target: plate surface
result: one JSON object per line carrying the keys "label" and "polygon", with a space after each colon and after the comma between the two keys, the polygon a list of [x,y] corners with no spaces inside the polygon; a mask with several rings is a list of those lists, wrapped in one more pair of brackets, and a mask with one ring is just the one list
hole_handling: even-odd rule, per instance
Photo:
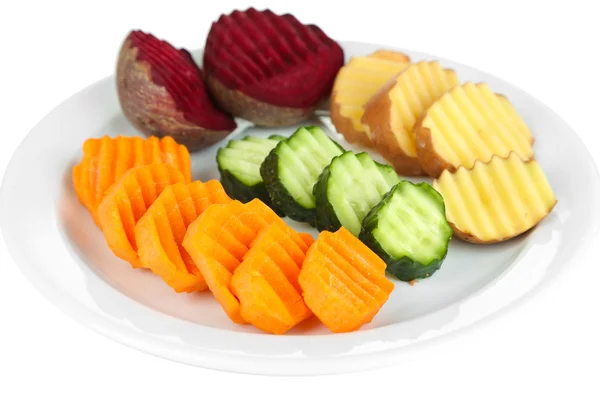
{"label": "plate surface", "polygon": [[[282,337],[264,334],[252,327],[235,325],[228,319],[210,293],[176,294],[157,277],[146,271],[134,270],[111,253],[84,207],[79,204],[71,185],[70,171],[81,155],[81,146],[85,139],[105,135],[138,134],[121,113],[112,76],[81,91],[57,107],[29,133],[10,161],[0,193],[0,226],[8,248],[18,266],[37,289],[49,300],[80,322],[117,341],[146,352],[177,361],[216,369],[259,374],[318,374],[354,371],[387,365],[401,358],[403,351],[436,338],[444,337],[494,314],[535,292],[567,266],[580,248],[598,233],[600,225],[600,179],[591,157],[577,136],[561,118],[534,98],[506,82],[470,67],[413,51],[406,51],[413,60],[438,59],[445,66],[456,70],[461,81],[486,81],[494,91],[507,95],[531,128],[536,140],[534,150],[555,192],[558,202],[552,213],[533,231],[506,243],[486,246],[469,245],[453,238],[446,262],[437,273],[413,286],[394,280],[396,287],[390,299],[372,322],[357,332],[333,335],[315,320],[309,320]],[[204,180],[218,177],[214,153],[230,138],[192,156],[194,178]],[[296,127],[282,129],[258,129],[242,121],[236,135],[291,134]],[[347,41],[343,45],[347,57],[368,54],[381,46]],[[328,117],[316,117],[305,124],[320,124],[347,149],[362,150],[347,143],[334,132]],[[295,228],[316,234],[308,225],[291,223]]]}

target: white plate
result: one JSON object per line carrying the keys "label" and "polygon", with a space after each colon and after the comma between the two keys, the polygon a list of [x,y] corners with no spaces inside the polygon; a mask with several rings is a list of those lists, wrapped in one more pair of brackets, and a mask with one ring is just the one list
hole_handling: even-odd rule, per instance
{"label": "white plate", "polygon": [[[112,76],[83,90],[61,104],[36,126],[19,147],[8,167],[0,194],[0,224],[5,241],[17,265],[44,296],[78,321],[113,339],[145,352],[190,364],[223,370],[264,374],[316,374],[346,372],[383,366],[398,360],[407,348],[448,335],[494,314],[537,290],[566,267],[581,247],[597,234],[600,224],[600,180],[589,154],[577,136],[561,118],[534,98],[504,81],[472,68],[447,60],[441,60],[444,65],[457,71],[461,80],[485,81],[496,91],[508,96],[534,132],[536,157],[546,173],[558,199],[556,208],[536,229],[517,239],[499,245],[475,246],[453,239],[446,262],[437,273],[413,286],[398,281],[390,299],[372,322],[357,332],[335,335],[311,319],[282,337],[264,334],[250,326],[239,326],[230,322],[210,293],[176,294],[157,277],[146,271],[134,270],[111,253],[87,212],[79,203],[71,186],[70,169],[79,158],[84,139],[104,135],[137,134],[121,113]],[[217,148],[226,141],[193,155],[193,177],[203,180],[218,177],[214,156]],[[359,43],[343,43],[347,56],[368,54],[381,46]],[[291,133],[293,128],[278,130],[255,129],[246,124],[240,130],[262,136],[278,132]],[[406,51],[415,60],[434,58],[421,53]],[[331,126],[325,117],[311,122]],[[316,233],[303,224],[293,224],[298,228]],[[337,137],[348,148],[353,148]]]}

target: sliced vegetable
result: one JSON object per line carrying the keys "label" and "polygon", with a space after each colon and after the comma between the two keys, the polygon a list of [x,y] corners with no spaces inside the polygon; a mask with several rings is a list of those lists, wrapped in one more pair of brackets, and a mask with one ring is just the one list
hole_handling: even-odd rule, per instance
{"label": "sliced vegetable", "polygon": [[228,195],[232,198],[243,202],[247,202],[255,198],[258,198],[268,205],[272,206],[268,193],[260,173],[260,166],[268,154],[285,137],[274,135],[268,138],[260,138],[249,136],[239,139],[230,140],[227,146],[219,149],[216,157],[222,183]]}
{"label": "sliced vegetable", "polygon": [[135,238],[141,263],[158,275],[177,292],[191,292],[205,290],[207,286],[204,278],[188,253],[182,246],[183,239],[189,225],[212,204],[228,204],[231,200],[220,183],[216,180],[211,180],[204,183],[198,181],[188,184],[182,182],[166,187],[135,226]]}
{"label": "sliced vegetable", "polygon": [[313,236],[312,235],[307,233],[302,232],[298,234],[300,235],[300,236],[308,247],[309,247],[313,244],[314,240]]}
{"label": "sliced vegetable", "polygon": [[227,204],[214,204],[208,207],[188,228],[183,241],[183,246],[195,263],[211,291],[232,321],[241,324],[246,323],[240,313],[240,307],[238,299],[232,294],[229,287],[233,273],[242,261],[251,244],[261,229],[271,224],[278,224],[285,226],[284,221],[258,198],[245,203],[234,200]]}
{"label": "sliced vegetable", "polygon": [[315,225],[316,213],[315,209],[316,203],[312,190],[324,168],[330,163],[331,159],[344,151],[342,147],[327,136],[323,130],[316,126],[298,128],[290,138],[281,141],[269,154],[261,166],[260,171],[274,206],[285,213],[291,219]]}
{"label": "sliced vegetable", "polygon": [[325,168],[313,190],[316,201],[316,226],[318,230],[337,231],[342,225],[357,237],[359,235],[362,221],[367,214],[400,179],[392,167],[375,162],[365,151],[355,155],[352,151],[348,151],[338,156],[334,157],[329,165]]}
{"label": "sliced vegetable", "polygon": [[151,164],[130,169],[117,181],[110,188],[99,205],[97,211],[98,220],[109,247],[118,257],[130,263],[135,268],[144,267],[137,253],[137,246],[134,229],[136,224],[166,187],[173,184],[185,181],[184,175],[178,170],[166,164]]}
{"label": "sliced vegetable", "polygon": [[75,191],[80,201],[90,212],[95,222],[99,225],[97,209],[109,187],[131,168],[144,165],[159,163],[164,163],[176,168],[182,173],[186,182],[190,182],[191,176],[190,156],[186,147],[178,144],[170,137],[165,137],[161,139],[154,137],[147,138],[118,136],[114,138],[106,136],[100,138],[92,138],[85,141],[83,147],[83,156],[81,162],[72,169],[72,178]]}
{"label": "sliced vegetable", "polygon": [[482,244],[502,242],[515,237],[531,229],[543,220],[551,211],[557,203],[557,199],[547,178],[538,162],[534,160],[525,161],[515,153],[511,153],[507,158],[494,155],[489,162],[476,161],[472,169],[460,167],[454,172],[445,171],[433,182],[433,186],[442,196],[446,205],[447,217],[456,237],[469,242]]}
{"label": "sliced vegetable", "polygon": [[429,277],[440,268],[446,256],[449,242],[452,236],[452,230],[446,219],[444,199],[435,189],[425,182],[417,184],[407,181],[400,181],[364,219],[359,238],[387,263],[387,271],[401,280],[408,281]]}
{"label": "sliced vegetable", "polygon": [[282,334],[312,315],[302,299],[302,292],[298,282],[298,275],[308,247],[299,234],[289,227],[283,227],[277,224],[273,224],[262,229],[258,236],[252,243],[250,251],[244,256],[244,260],[235,271],[231,280],[230,289],[239,300],[241,316],[246,321],[267,332],[278,334]]}
{"label": "sliced vegetable", "polygon": [[343,227],[334,233],[323,231],[308,251],[298,279],[303,292],[304,301],[310,310],[333,332],[347,332],[356,330],[372,320],[387,300],[395,285],[385,277],[385,262]]}

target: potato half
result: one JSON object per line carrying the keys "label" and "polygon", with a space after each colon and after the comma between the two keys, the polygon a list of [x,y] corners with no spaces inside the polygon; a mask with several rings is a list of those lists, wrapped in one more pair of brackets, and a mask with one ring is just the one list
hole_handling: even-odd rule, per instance
{"label": "potato half", "polygon": [[535,226],[550,213],[557,201],[550,185],[539,164],[534,160],[524,161],[514,152],[505,158],[494,155],[489,162],[476,161],[472,169],[460,167],[453,173],[446,169],[432,185],[443,196],[446,207],[446,216],[456,236],[465,241],[483,244],[501,242],[522,234]]}
{"label": "potato half", "polygon": [[425,174],[417,156],[413,127],[416,121],[427,108],[448,90],[460,83],[454,70],[445,69],[436,61],[422,61],[407,68],[390,81],[367,103],[362,121],[371,131],[375,147],[394,167],[400,175],[416,176]]}
{"label": "potato half", "polygon": [[337,131],[343,135],[348,142],[362,145],[368,147],[372,147],[371,133],[367,126],[361,121],[364,113],[364,106],[374,94],[384,86],[387,81],[410,65],[410,58],[403,53],[379,50],[369,55],[362,57],[353,57],[345,66],[341,68],[335,80],[330,103],[330,113],[331,119]]}
{"label": "potato half", "polygon": [[460,165],[471,168],[477,160],[488,162],[494,154],[505,158],[514,150],[522,159],[527,160],[533,158],[533,138],[530,130],[506,97],[496,94],[484,83],[467,82],[448,91],[429,107],[414,127],[417,155],[424,170],[432,177],[437,177],[446,169],[454,172]]}

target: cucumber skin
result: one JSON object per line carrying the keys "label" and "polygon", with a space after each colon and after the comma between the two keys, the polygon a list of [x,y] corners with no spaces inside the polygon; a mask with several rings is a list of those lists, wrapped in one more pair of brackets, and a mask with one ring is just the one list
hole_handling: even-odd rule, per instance
{"label": "cucumber skin", "polygon": [[[306,222],[315,228],[317,221],[317,215],[316,208],[307,209],[296,202],[279,180],[278,171],[279,158],[277,151],[282,142],[286,142],[289,138],[282,140],[278,145],[273,148],[260,167],[260,172],[268,192],[272,205],[278,209],[291,219],[300,222]],[[329,138],[342,152],[346,150],[334,140]],[[309,131],[317,127],[303,127]]]}
{"label": "cucumber skin", "polygon": [[308,209],[298,204],[281,183],[278,176],[279,155],[275,152],[279,145],[277,145],[268,155],[261,165],[260,169],[264,184],[268,193],[272,207],[276,208],[292,219],[301,222],[306,222],[315,227],[316,219],[315,209]]}
{"label": "cucumber skin", "polygon": [[271,200],[264,182],[259,183],[253,186],[247,186],[242,183],[230,172],[226,170],[222,170],[219,166],[220,177],[221,177],[220,181],[226,193],[233,199],[245,203],[257,198],[264,202],[267,206],[271,207],[280,217],[285,217],[284,213],[272,204]]}
{"label": "cucumber skin", "polygon": [[[335,232],[342,226],[336,214],[333,206],[329,201],[327,195],[328,184],[331,173],[331,162],[323,171],[313,189],[313,194],[316,200],[316,222],[315,226],[318,231],[325,231]],[[332,161],[336,158],[340,156],[336,156]]]}
{"label": "cucumber skin", "polygon": [[[405,256],[399,259],[395,258],[384,250],[377,241],[372,232],[378,227],[378,211],[388,203],[392,197],[397,185],[395,185],[383,198],[380,203],[369,212],[363,221],[361,231],[359,235],[360,240],[386,262],[387,267],[386,271],[400,280],[408,282],[417,279],[424,279],[431,276],[440,268],[446,257],[448,252],[448,245],[452,237],[452,229],[449,233],[446,244],[446,250],[440,259],[434,259],[430,264],[424,264],[416,261],[407,256]],[[427,190],[435,190],[428,183],[422,182],[414,186],[423,187],[428,187]],[[438,201],[445,218],[445,205],[440,195],[441,201]]]}

